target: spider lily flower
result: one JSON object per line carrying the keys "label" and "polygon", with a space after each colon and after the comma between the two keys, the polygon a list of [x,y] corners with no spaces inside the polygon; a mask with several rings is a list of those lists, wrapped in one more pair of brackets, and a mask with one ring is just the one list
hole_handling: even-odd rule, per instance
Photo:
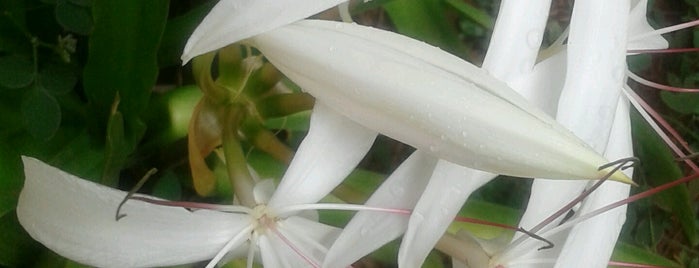
{"label": "spider lily flower", "polygon": [[[197,206],[198,210],[191,212],[182,208],[168,207],[130,199],[121,209],[127,216],[116,222],[114,212],[127,193],[80,179],[32,158],[24,157],[25,169],[25,185],[18,200],[17,214],[21,224],[33,238],[59,254],[81,263],[102,267],[146,267],[182,264],[213,259],[209,265],[213,266],[223,258],[248,257],[248,268],[252,263],[254,253],[258,248],[264,267],[284,267],[289,263],[292,267],[319,266],[329,245],[339,233],[338,229],[298,215],[300,210],[315,209],[316,202],[326,195],[349,174],[370,148],[377,133],[354,126],[352,122],[333,113],[326,113],[324,105],[316,105],[312,116],[310,129],[278,188],[272,194],[265,183],[258,183],[253,194],[258,206],[251,207],[212,205],[206,204]],[[352,134],[344,143],[335,143],[334,138],[342,134]],[[332,204],[330,209],[345,209],[340,205]]]}

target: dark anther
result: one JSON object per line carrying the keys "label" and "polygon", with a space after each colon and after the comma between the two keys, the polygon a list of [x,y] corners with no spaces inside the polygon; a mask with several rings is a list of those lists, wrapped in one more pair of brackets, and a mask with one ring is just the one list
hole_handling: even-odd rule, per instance
{"label": "dark anther", "polygon": [[127,216],[127,214],[121,214],[120,211],[122,207],[127,201],[127,200],[131,199],[134,194],[142,187],[149,178],[157,172],[157,169],[153,168],[151,169],[150,169],[128,193],[120,203],[117,208],[116,213],[115,220],[118,221],[122,218]]}
{"label": "dark anther", "polygon": [[553,248],[555,246],[554,243],[532,232],[526,230],[521,227],[518,227],[517,230],[518,231],[523,233],[535,239],[546,243],[548,245],[546,245],[537,249],[539,250],[542,250],[549,249]]}

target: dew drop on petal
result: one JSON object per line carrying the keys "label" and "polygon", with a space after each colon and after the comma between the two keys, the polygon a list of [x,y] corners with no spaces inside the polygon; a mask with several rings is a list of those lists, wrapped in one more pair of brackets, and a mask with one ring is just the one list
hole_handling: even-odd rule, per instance
{"label": "dew drop on petal", "polygon": [[391,190],[392,194],[396,196],[401,196],[405,193],[405,189],[401,186],[395,186],[391,188]]}

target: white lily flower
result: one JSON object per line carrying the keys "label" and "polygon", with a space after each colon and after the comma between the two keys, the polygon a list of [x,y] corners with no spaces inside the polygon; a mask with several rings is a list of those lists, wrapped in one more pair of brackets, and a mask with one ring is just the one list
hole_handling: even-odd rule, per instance
{"label": "white lily flower", "polygon": [[194,56],[209,52],[250,37],[299,20],[303,19],[349,0],[220,0],[208,14],[191,35],[185,46],[182,57],[184,63],[188,62]]}
{"label": "white lily flower", "polygon": [[[259,204],[254,208],[215,205],[191,212],[182,208],[168,207],[130,199],[121,210],[128,215],[117,222],[114,217],[117,206],[127,193],[83,180],[47,165],[33,158],[25,157],[25,185],[20,195],[17,212],[21,224],[33,238],[61,255],[82,263],[102,267],[149,267],[182,264],[212,259],[210,266],[220,261],[227,253],[230,258],[248,256],[248,268],[252,263],[252,257],[257,248],[266,267],[288,267],[320,266],[329,245],[339,233],[340,229],[298,216],[298,211],[318,208],[313,204],[323,197],[346,177],[362,158],[373,142],[376,133],[355,126],[352,122],[333,113],[325,113],[323,105],[315,107],[308,136],[303,142],[277,190],[272,194],[264,183],[255,187],[255,201]],[[338,136],[350,133],[350,137],[342,143],[331,142]]]}

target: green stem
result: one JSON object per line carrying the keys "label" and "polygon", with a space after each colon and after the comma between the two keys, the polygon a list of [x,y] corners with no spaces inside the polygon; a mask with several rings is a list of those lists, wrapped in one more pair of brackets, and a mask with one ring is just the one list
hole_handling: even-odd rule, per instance
{"label": "green stem", "polygon": [[236,196],[242,205],[249,207],[253,207],[257,205],[254,198],[253,190],[255,182],[250,174],[245,157],[238,138],[238,131],[237,126],[239,126],[244,116],[242,112],[242,108],[234,105],[227,107],[224,124],[222,140],[224,155],[226,161],[227,171]]}
{"label": "green stem", "polygon": [[276,94],[258,101],[256,106],[260,115],[264,118],[278,117],[285,116],[299,112],[312,109],[314,102],[314,98],[310,95],[306,93],[290,93],[286,94]]}

